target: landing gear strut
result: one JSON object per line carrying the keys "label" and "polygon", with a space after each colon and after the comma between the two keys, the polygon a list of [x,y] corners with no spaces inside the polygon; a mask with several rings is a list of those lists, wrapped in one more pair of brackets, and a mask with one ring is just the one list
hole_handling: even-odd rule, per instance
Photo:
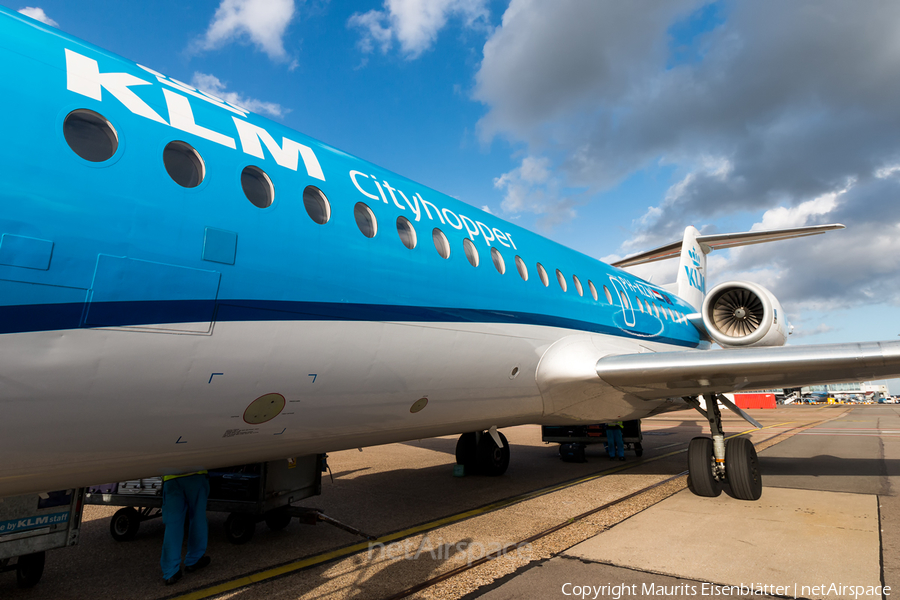
{"label": "landing gear strut", "polygon": [[[489,431],[473,432],[462,434],[458,440],[456,448],[456,456],[457,464],[464,466],[466,474],[475,473],[490,476],[500,476],[509,468],[510,450],[508,442],[504,435],[493,428]],[[500,441],[499,446],[496,440]]]}
{"label": "landing gear strut", "polygon": [[688,486],[695,495],[707,497],[715,497],[721,494],[722,482],[728,482],[735,497],[744,500],[758,500],[761,496],[762,484],[757,455],[752,443],[749,439],[741,437],[730,439],[726,445],[721,424],[721,415],[716,394],[710,394],[706,399],[707,407],[704,411],[696,397],[685,397],[685,401],[703,415],[709,422],[712,438],[698,437],[691,440],[688,450],[688,463],[689,467]]}

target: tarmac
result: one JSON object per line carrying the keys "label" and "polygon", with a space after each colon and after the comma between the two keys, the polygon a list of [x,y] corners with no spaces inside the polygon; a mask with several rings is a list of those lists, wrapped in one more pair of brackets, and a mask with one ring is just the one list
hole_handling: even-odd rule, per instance
{"label": "tarmac", "polygon": [[[211,565],[171,587],[163,586],[158,564],[163,530],[159,520],[143,523],[135,541],[115,543],[107,530],[112,508],[88,506],[79,546],[49,553],[43,581],[31,590],[16,589],[13,575],[0,573],[0,598],[241,598],[396,598],[439,575],[447,577],[407,596],[421,598],[723,597],[886,598],[900,590],[900,405],[792,407],[749,412],[766,427],[756,432],[731,413],[723,414],[726,435],[747,434],[758,448],[765,486],[760,502],[741,502],[724,493],[718,498],[697,498],[685,489],[686,445],[692,437],[705,434],[705,420],[688,411],[644,420],[644,456],[610,462],[599,447],[589,447],[585,464],[562,463],[554,445],[542,444],[536,425],[504,429],[513,449],[510,468],[503,477],[453,477],[455,436],[334,453],[329,458],[334,478],[325,477],[322,495],[302,502],[379,538],[374,545],[337,528],[292,524],[277,533],[261,526],[249,544],[238,546],[226,542],[220,530],[226,514],[209,513]],[[479,563],[479,558],[500,548],[499,557]]]}
{"label": "tarmac", "polygon": [[563,597],[590,586],[591,591],[608,586],[599,597],[614,597],[613,588],[618,584],[620,597],[651,596],[662,587],[666,596],[677,598],[709,597],[878,598],[900,594],[900,552],[897,512],[900,468],[900,409],[889,405],[856,407],[837,419],[802,432],[759,453],[765,486],[759,502],[743,502],[730,497],[698,498],[684,490],[608,530],[559,554],[536,568],[524,571],[477,597],[492,600],[529,597]]}

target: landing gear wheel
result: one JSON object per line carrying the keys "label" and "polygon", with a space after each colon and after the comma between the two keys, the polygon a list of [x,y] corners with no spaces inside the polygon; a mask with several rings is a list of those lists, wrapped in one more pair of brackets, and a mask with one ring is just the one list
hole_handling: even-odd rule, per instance
{"label": "landing gear wheel", "polygon": [[121,542],[132,540],[138,532],[141,521],[139,513],[133,507],[127,507],[119,510],[114,514],[110,521],[110,533],[114,540]]}
{"label": "landing gear wheel", "polygon": [[229,542],[240,545],[248,542],[253,536],[256,523],[251,515],[244,513],[231,513],[225,521],[225,532],[226,538]]}
{"label": "landing gear wheel", "polygon": [[502,447],[498,447],[489,433],[485,432],[478,443],[476,453],[479,472],[484,475],[491,476],[500,476],[507,470],[510,458],[510,450],[508,442],[504,435],[498,432],[500,438],[502,443]]}
{"label": "landing gear wheel", "polygon": [[713,451],[713,439],[705,437],[692,438],[688,448],[689,486],[692,492],[696,495],[706,497],[716,497],[720,495],[722,490],[721,483],[714,475],[715,458]]}
{"label": "landing gear wheel", "polygon": [[43,573],[45,561],[45,552],[41,551],[36,553],[25,555],[18,557],[16,566],[17,584],[19,588],[29,588],[35,586],[41,578]]}
{"label": "landing gear wheel", "polygon": [[762,489],[762,481],[758,463],[758,456],[752,443],[749,439],[742,437],[729,439],[726,445],[725,461],[727,477],[733,493],[737,499],[755,501],[761,497]]}
{"label": "landing gear wheel", "polygon": [[637,457],[641,457],[643,455],[643,451],[642,444],[639,442],[634,444],[634,450]]}
{"label": "landing gear wheel", "polygon": [[456,447],[456,463],[463,466],[466,474],[473,474],[477,469],[477,440],[475,432],[469,432],[461,435],[458,440]]}
{"label": "landing gear wheel", "polygon": [[268,528],[272,531],[278,531],[282,530],[288,526],[292,517],[285,508],[278,508],[267,512],[265,515],[265,522]]}

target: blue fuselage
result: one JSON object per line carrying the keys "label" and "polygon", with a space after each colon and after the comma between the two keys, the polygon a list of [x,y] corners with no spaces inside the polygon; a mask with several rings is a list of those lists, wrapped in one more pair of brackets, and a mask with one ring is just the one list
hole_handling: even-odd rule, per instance
{"label": "blue fuselage", "polygon": [[[678,316],[694,311],[675,297],[635,277],[400,176],[225,103],[216,101],[112,54],[6,11],[0,21],[0,45],[5,123],[1,150],[4,167],[0,254],[0,329],[3,333],[88,327],[267,318],[264,309],[295,319],[528,323],[640,338],[687,347],[698,346],[697,330]],[[113,124],[119,145],[111,159],[96,163],[81,158],[69,147],[63,134],[63,119],[77,108],[95,111]],[[161,155],[172,140],[184,140],[199,152],[205,168],[203,182],[193,189],[180,186],[168,175]],[[276,163],[263,135],[256,137],[256,147],[245,142],[235,122],[249,123],[269,134],[280,150],[291,141],[310,149],[321,168],[321,176],[294,150],[294,168]],[[275,201],[265,209],[250,203],[241,187],[241,171],[250,164],[262,169],[271,180]],[[303,190],[310,185],[320,188],[331,206],[330,220],[322,226],[311,219],[303,203]],[[99,99],[87,96],[92,86],[74,83],[70,55],[97,62]],[[377,220],[376,236],[363,236],[354,217],[354,206],[365,202]],[[402,244],[395,221],[404,216],[415,229],[417,244],[412,250]],[[190,105],[195,131],[172,114],[174,94]],[[449,241],[450,257],[442,259],[431,240],[436,227]],[[464,253],[463,238],[470,238],[480,257],[474,268]],[[506,272],[500,275],[490,254],[493,247],[502,257]],[[536,263],[545,268],[550,285],[543,285]],[[527,270],[527,281],[518,273],[517,255]],[[653,304],[678,314],[657,316]],[[558,283],[557,269],[563,274],[567,292]],[[583,287],[579,295],[573,275]]]}

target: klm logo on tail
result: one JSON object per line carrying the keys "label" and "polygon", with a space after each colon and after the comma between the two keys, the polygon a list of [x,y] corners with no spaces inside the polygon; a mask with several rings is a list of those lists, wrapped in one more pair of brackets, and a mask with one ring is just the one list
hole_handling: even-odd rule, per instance
{"label": "klm logo on tail", "polygon": [[705,277],[700,271],[701,267],[700,252],[695,248],[691,248],[689,255],[694,266],[692,267],[686,265],[684,266],[688,279],[689,285],[703,293],[705,293]]}

